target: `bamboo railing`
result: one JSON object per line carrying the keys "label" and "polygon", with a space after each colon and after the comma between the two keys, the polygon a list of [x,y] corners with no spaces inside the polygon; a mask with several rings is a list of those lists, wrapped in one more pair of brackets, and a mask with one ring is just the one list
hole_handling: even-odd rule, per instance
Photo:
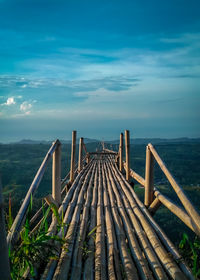
{"label": "bamboo railing", "polygon": [[[79,153],[78,169],[76,169],[75,159],[76,151],[76,131],[73,131],[72,134],[71,162],[71,166],[70,171],[65,178],[61,181],[61,144],[59,140],[53,142],[42,163],[36,174],[34,179],[19,210],[17,215],[7,236],[7,242],[9,246],[12,246],[18,238],[20,232],[23,225],[25,221],[26,215],[31,201],[36,191],[39,186],[44,174],[48,164],[52,157],[52,194],[49,194],[46,198],[46,202],[54,202],[58,207],[61,203],[61,195],[64,191],[64,189],[60,190],[66,183],[69,177],[70,185],[74,181],[74,177],[77,171],[80,172],[83,166],[83,162],[86,158],[82,156],[83,146],[85,151],[86,147],[83,141],[83,138],[80,138],[80,144],[81,142]],[[30,222],[32,224],[42,213],[42,206],[32,218]],[[36,229],[41,221],[41,219],[36,227]],[[86,152],[87,157],[89,156],[86,150]],[[45,206],[49,203],[45,203],[44,207]]]}
{"label": "bamboo railing", "polygon": [[[129,147],[130,143],[129,137],[129,131],[125,130],[125,150],[126,152],[125,161],[123,161],[123,166],[126,173],[126,180],[128,181],[130,176],[137,181],[145,189],[144,200],[144,204],[150,213],[154,214],[162,203],[166,207],[182,221],[193,231],[200,237],[200,216],[182,189],[175,180],[160,157],[155,149],[152,144],[148,144],[146,148],[146,160],[145,175],[145,179],[143,178],[133,170],[129,167],[130,155]],[[168,198],[160,193],[154,186],[154,161],[156,161],[165,175],[183,205],[184,209],[179,206]],[[123,149],[121,146],[123,142],[123,135],[121,132],[120,137],[120,142],[118,155],[120,160],[119,161],[119,170],[120,168],[121,154]]]}
{"label": "bamboo railing", "polygon": [[[23,202],[17,215],[9,232],[7,236],[7,242],[10,247],[18,238],[21,229],[25,221],[26,216],[31,200],[35,193],[42,179],[46,169],[47,165],[53,154],[58,152],[60,154],[60,148],[57,148],[60,144],[59,140],[56,140],[52,145],[45,157],[29,189]],[[57,155],[53,157],[53,168],[54,166],[53,173],[53,194],[54,198],[58,196],[58,192],[60,191],[60,184],[58,180],[58,176],[60,173],[60,167],[56,168],[55,160],[58,164],[58,158],[60,161],[60,155],[57,156]],[[58,190],[54,189],[58,187],[59,188]]]}

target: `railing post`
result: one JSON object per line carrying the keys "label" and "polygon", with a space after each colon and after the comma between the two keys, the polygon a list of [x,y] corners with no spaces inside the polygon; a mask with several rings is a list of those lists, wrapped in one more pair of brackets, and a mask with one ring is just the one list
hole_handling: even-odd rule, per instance
{"label": "railing post", "polygon": [[53,198],[59,206],[61,203],[61,142],[60,144],[59,140],[56,148],[53,154],[52,167],[52,196]]}
{"label": "railing post", "polygon": [[123,169],[123,133],[121,133],[120,136],[119,152],[119,169],[121,173]]}
{"label": "railing post", "polygon": [[79,154],[78,167],[78,171],[79,173],[82,169],[82,162],[83,148],[83,139],[81,136],[79,144]]}
{"label": "railing post", "polygon": [[75,165],[75,161],[76,145],[76,131],[72,131],[72,139],[71,154],[71,161],[70,176],[70,182],[72,183],[74,180],[74,175]]}
{"label": "railing post", "polygon": [[154,178],[153,174],[154,170],[154,159],[152,154],[148,146],[146,148],[146,160],[145,177],[145,199],[144,203],[146,207],[149,207],[153,200],[153,192],[154,184],[153,180]]}
{"label": "railing post", "polygon": [[130,137],[129,130],[125,130],[125,145],[126,161],[126,180],[129,181],[130,177]]}
{"label": "railing post", "polygon": [[91,154],[87,153],[86,158],[86,163],[88,164],[90,161],[90,155]]}
{"label": "railing post", "polygon": [[6,238],[5,225],[4,217],[3,204],[2,188],[1,181],[1,177],[0,179],[0,261],[1,259],[0,264],[1,279],[9,280],[11,279],[10,274],[10,270],[8,254],[8,250]]}

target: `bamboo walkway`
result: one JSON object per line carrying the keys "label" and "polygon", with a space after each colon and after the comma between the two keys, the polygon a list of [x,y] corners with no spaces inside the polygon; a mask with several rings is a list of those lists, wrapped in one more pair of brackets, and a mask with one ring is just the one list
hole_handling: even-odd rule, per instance
{"label": "bamboo walkway", "polygon": [[[39,267],[35,264],[37,279],[48,280],[89,280],[156,279],[172,279],[177,280],[194,279],[190,270],[185,263],[175,247],[152,217],[162,203],[166,207],[188,226],[196,235],[200,236],[200,217],[190,201],[167,168],[151,143],[146,146],[145,179],[130,168],[130,138],[129,131],[125,130],[125,161],[123,161],[123,133],[120,134],[119,152],[106,149],[102,143],[103,150],[96,152],[88,152],[82,137],[80,138],[78,163],[76,168],[75,160],[76,150],[76,131],[72,131],[71,165],[69,173],[61,181],[61,144],[58,139],[53,143],[42,162],[29,189],[7,236],[7,247],[5,239],[4,217],[0,183],[0,251],[1,255],[0,270],[0,279],[10,280],[8,253],[8,246],[11,251],[13,246],[20,241],[20,233],[25,221],[29,206],[45,172],[48,163],[52,157],[52,193],[45,197],[46,202],[35,214],[30,221],[32,233],[38,230],[43,220],[43,207],[54,204],[58,209],[59,218],[62,222],[62,226],[58,229],[58,219],[49,213],[49,226],[47,234],[64,238],[66,242],[62,247],[60,242],[54,241],[53,247],[57,253],[57,258],[51,259],[46,266]],[[179,199],[182,205],[177,204],[161,193],[154,184],[154,161],[156,161],[165,175]],[[130,183],[130,177],[144,187],[144,204],[140,201]],[[29,269],[23,274],[23,279],[32,279]],[[83,158],[83,149],[86,154]]]}
{"label": "bamboo walkway", "polygon": [[[66,225],[64,229],[66,244],[60,253],[59,260],[52,260],[47,266],[41,279],[51,279],[55,280],[70,279],[74,280],[79,279],[94,279],[98,280],[111,279],[193,279],[191,274],[174,247],[162,231],[149,214],[144,206],[137,197],[133,189],[119,170],[114,159],[111,155],[103,153],[95,156],[91,161],[79,174],[64,199],[61,207],[65,210],[64,221]],[[59,233],[61,237],[63,233],[62,229]]]}

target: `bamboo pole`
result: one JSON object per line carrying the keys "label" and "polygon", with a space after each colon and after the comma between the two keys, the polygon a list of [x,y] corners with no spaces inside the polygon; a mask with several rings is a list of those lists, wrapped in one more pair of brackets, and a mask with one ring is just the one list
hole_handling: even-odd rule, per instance
{"label": "bamboo pole", "polygon": [[[135,243],[132,250],[135,250],[132,252],[133,256],[136,254],[138,255],[138,260],[137,262],[139,267],[142,267],[137,271],[141,271],[140,274],[141,279],[145,279],[146,276],[148,278],[146,279],[151,279],[151,275],[150,271],[148,274],[148,267],[146,267],[146,263],[144,262],[147,260],[142,259],[143,254],[144,253],[153,273],[155,278],[158,279],[166,279],[166,275],[162,268],[162,266],[157,257],[154,251],[151,246],[151,245],[144,232],[144,231],[131,207],[131,202],[129,196],[125,193],[127,196],[127,199],[122,192],[122,186],[121,188],[122,181],[118,178],[115,178],[119,181],[120,187],[119,185],[118,189],[120,192],[121,197],[123,198],[125,209],[127,210],[129,217],[138,239],[139,239],[141,246],[143,250],[143,253],[142,253],[140,252],[140,248],[137,248],[137,239],[133,244]],[[115,176],[116,177],[116,171],[114,168],[113,172]],[[128,238],[132,234],[128,232],[127,234]],[[116,189],[114,193],[117,193]]]}
{"label": "bamboo pole", "polygon": [[[94,237],[90,235],[88,243],[88,252],[89,250],[88,256],[85,262],[83,273],[83,279],[88,280],[93,280],[94,278],[94,271],[93,266],[94,262],[95,250],[95,242]],[[91,232],[96,226],[96,212],[97,208],[98,192],[98,183],[97,176],[98,176],[97,172],[97,168],[96,168],[94,181],[93,196],[92,202],[90,210],[90,221],[89,232]]]}
{"label": "bamboo pole", "polygon": [[152,202],[148,208],[148,209],[152,216],[153,216],[162,204],[160,200],[156,197],[157,198],[154,198],[153,202]]}
{"label": "bamboo pole", "polygon": [[130,177],[130,137],[129,130],[125,130],[125,146],[126,162],[126,180],[129,181]]}
{"label": "bamboo pole", "polygon": [[150,150],[149,149],[148,145],[146,148],[146,161],[145,178],[145,198],[144,203],[147,208],[148,208],[153,201],[153,178],[154,162],[153,157]]}
{"label": "bamboo pole", "polygon": [[8,235],[7,236],[7,242],[10,246],[11,242],[14,243],[16,239],[17,239],[22,226],[25,220],[26,215],[30,202],[31,199],[38,187],[44,174],[46,168],[49,161],[57,146],[58,142],[58,140],[56,140],[52,145],[45,157],[40,167],[37,172],[33,181],[29,189],[17,215],[14,221],[10,231]]}
{"label": "bamboo pole", "polygon": [[123,133],[121,133],[120,136],[119,152],[119,169],[121,173],[123,169]]}
{"label": "bamboo pole", "polygon": [[86,156],[86,163],[88,164],[90,161],[90,153],[87,153]]}
{"label": "bamboo pole", "polygon": [[78,171],[79,173],[82,169],[82,163],[83,149],[83,139],[81,136],[79,144],[79,152],[78,167]]}
{"label": "bamboo pole", "polygon": [[190,217],[182,208],[177,205],[164,195],[162,194],[156,189],[154,193],[156,198],[165,206],[174,214],[181,220],[193,231],[198,235],[199,235],[198,228],[197,230],[196,226],[193,221]]}
{"label": "bamboo pole", "polygon": [[[194,280],[194,278],[192,275],[192,273],[185,263],[174,245],[161,228],[155,221],[152,217],[149,212],[141,201],[136,194],[132,187],[127,183],[122,175],[121,175],[119,171],[118,174],[128,189],[130,193],[136,202],[139,207],[139,208],[148,220],[152,227],[155,231],[158,236],[166,248],[177,262],[184,273],[190,280]],[[145,180],[141,177],[143,180],[144,181]]]}
{"label": "bamboo pole", "polygon": [[46,203],[50,206],[50,205],[54,204],[56,207],[60,207],[59,206],[57,202],[52,196],[50,193],[49,195],[48,195],[44,198]]}
{"label": "bamboo pole", "polygon": [[190,216],[196,226],[197,229],[199,234],[197,235],[200,235],[200,217],[198,213],[193,206],[187,197],[182,189],[177,183],[169,171],[164,163],[159,156],[152,144],[149,144],[148,146],[157,162],[172,186],[180,200],[185,208],[185,209]]}
{"label": "bamboo pole", "polygon": [[103,193],[104,191],[102,187],[102,178],[100,162],[99,160],[98,169],[98,175],[99,173],[98,180],[98,187],[97,194],[98,192],[97,212],[97,226],[95,244],[96,249],[95,254],[95,280],[107,279],[106,274],[106,264],[105,259],[106,261],[105,254],[105,221],[103,211]]}
{"label": "bamboo pole", "polygon": [[102,150],[104,151],[111,154],[116,155],[118,154],[118,152],[105,148]]}
{"label": "bamboo pole", "polygon": [[85,152],[86,155],[87,153],[87,149],[85,143],[83,141],[83,148]]}
{"label": "bamboo pole", "polygon": [[78,230],[75,244],[73,249],[73,253],[72,266],[71,264],[72,269],[70,279],[73,280],[79,279],[81,278],[82,264],[82,260],[85,243],[87,227],[89,218],[89,211],[91,203],[92,197],[92,191],[94,179],[96,168],[92,169],[92,174],[89,182],[87,191],[86,196],[86,200],[83,206],[83,212],[82,217],[80,223],[80,227],[78,227]]}
{"label": "bamboo pole", "polygon": [[10,270],[8,254],[8,249],[6,239],[5,225],[4,216],[3,202],[2,189],[1,176],[0,178],[0,261],[0,274],[1,279],[10,280],[11,278],[10,274]]}
{"label": "bamboo pole", "polygon": [[89,180],[91,176],[91,170],[95,168],[94,162],[86,175],[84,182],[75,204],[72,206],[75,206],[74,210],[72,213],[73,215],[69,225],[69,227],[65,236],[66,242],[65,246],[62,250],[55,273],[54,274],[53,280],[62,280],[67,278],[69,273],[72,256],[73,252],[73,248],[75,241],[78,224],[80,220],[80,215],[84,200],[84,196],[87,189]]}
{"label": "bamboo pole", "polygon": [[119,258],[118,253],[117,243],[113,220],[112,218],[112,214],[110,202],[107,190],[107,184],[105,176],[105,164],[102,169],[103,182],[104,190],[104,203],[105,223],[106,227],[107,243],[107,250],[108,270],[108,279],[113,280],[118,279],[116,280],[120,280],[122,279],[122,275],[121,275]]}
{"label": "bamboo pole", "polygon": [[134,279],[139,279],[136,268],[129,252],[128,245],[126,242],[126,236],[124,232],[123,227],[122,221],[118,210],[121,208],[117,205],[116,201],[113,188],[112,189],[112,185],[108,172],[106,167],[105,172],[107,183],[107,189],[109,196],[111,205],[111,209],[113,217],[114,226],[115,226],[116,237],[118,245],[120,256],[121,261],[123,265],[123,269],[125,273],[125,278],[129,280]]}
{"label": "bamboo pole", "polygon": [[[60,231],[58,234],[59,238],[65,236],[72,218],[77,202],[80,191],[83,185],[83,188],[88,179],[86,177],[88,173],[91,169],[91,164],[90,164],[79,173],[69,191],[66,195],[63,201],[62,205],[59,209],[59,213],[65,213],[64,216],[63,222],[64,226]],[[46,267],[44,272],[41,278],[41,280],[52,279],[53,276],[59,259],[57,260],[51,260]],[[58,257],[60,254],[60,242],[59,244],[58,242],[57,247]],[[53,229],[52,229],[54,225],[50,225],[48,233],[51,234]]]}
{"label": "bamboo pole", "polygon": [[[172,279],[181,280],[186,279],[184,274],[181,271],[174,260],[173,259],[167,252],[163,246],[162,246],[160,241],[154,231],[154,230],[149,223],[149,222],[142,213],[141,211],[134,200],[130,195],[130,200],[132,209],[140,221],[141,224],[151,244],[160,260],[168,273],[172,278]],[[134,195],[136,195],[134,191],[128,183],[123,177],[119,172],[118,174],[117,168],[115,168],[115,172],[116,176],[120,179],[122,188],[127,195],[131,194],[130,193],[130,192]]]}
{"label": "bamboo pole", "polygon": [[52,197],[56,202],[59,206],[61,203],[61,144],[58,140],[56,149],[53,154],[52,169]]}
{"label": "bamboo pole", "polygon": [[[130,174],[130,178],[131,177],[136,180],[136,181],[140,183],[140,185],[144,187],[145,186],[145,182],[144,178],[143,178],[133,170],[131,168],[129,174]],[[126,162],[123,162],[123,165],[126,170]]]}
{"label": "bamboo pole", "polygon": [[[148,267],[147,262],[143,255],[140,245],[136,236],[136,228],[140,226],[139,225],[137,219],[134,215],[129,204],[128,199],[125,198],[124,194],[121,189],[120,183],[118,182],[116,178],[113,169],[113,167],[110,163],[108,166],[108,171],[109,177],[117,203],[119,211],[120,216],[122,220],[124,229],[128,242],[128,246],[135,262],[140,279],[154,279],[151,277],[151,273]],[[161,266],[155,256],[155,254],[150,254],[154,259],[151,261],[158,266],[159,265]],[[148,243],[142,238],[141,240],[143,243],[146,242],[144,248],[148,248],[150,247]],[[164,273],[159,275],[163,277],[164,280]],[[148,251],[148,257],[149,255],[149,249],[145,250]],[[130,215],[130,220],[129,219],[128,215]],[[141,229],[139,229],[140,233]],[[131,222],[129,222],[132,221],[132,225]],[[133,227],[136,226],[135,228]]]}
{"label": "bamboo pole", "polygon": [[76,146],[76,131],[72,131],[72,138],[71,153],[71,162],[70,177],[70,182],[72,183],[74,181],[74,177],[75,163]]}

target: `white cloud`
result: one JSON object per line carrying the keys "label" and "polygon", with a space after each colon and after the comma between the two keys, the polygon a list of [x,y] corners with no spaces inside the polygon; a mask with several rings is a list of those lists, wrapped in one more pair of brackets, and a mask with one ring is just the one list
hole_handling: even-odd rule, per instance
{"label": "white cloud", "polygon": [[14,97],[10,97],[8,98],[6,103],[3,104],[7,106],[8,106],[16,104],[15,99],[14,101]]}
{"label": "white cloud", "polygon": [[28,111],[28,112],[25,113],[28,113],[29,112],[29,115],[30,113],[31,112],[27,110],[31,109],[32,108],[32,104],[31,104],[26,101],[24,101],[20,106],[20,110],[25,112],[26,111]]}

